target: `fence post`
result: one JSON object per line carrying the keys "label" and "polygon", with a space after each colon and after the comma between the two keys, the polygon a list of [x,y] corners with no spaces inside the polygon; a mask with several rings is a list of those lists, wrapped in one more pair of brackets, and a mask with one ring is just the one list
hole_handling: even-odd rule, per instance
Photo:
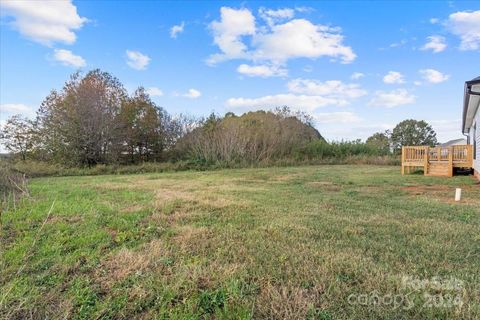
{"label": "fence post", "polygon": [[404,175],[404,170],[405,154],[405,148],[406,147],[402,146],[401,162],[401,174]]}

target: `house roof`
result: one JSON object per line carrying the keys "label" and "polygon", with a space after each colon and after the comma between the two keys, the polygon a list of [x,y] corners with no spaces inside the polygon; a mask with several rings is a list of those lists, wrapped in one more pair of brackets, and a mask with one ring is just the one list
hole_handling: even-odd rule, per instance
{"label": "house roof", "polygon": [[441,147],[446,147],[455,145],[459,145],[466,144],[467,142],[467,140],[463,138],[458,139],[450,140],[444,143],[440,144]]}
{"label": "house roof", "polygon": [[480,76],[478,77],[477,77],[469,81],[466,81],[470,83],[480,81]]}
{"label": "house roof", "polygon": [[480,103],[480,76],[465,82],[464,101],[463,113],[462,124],[462,132],[467,134],[473,122],[473,119],[476,113]]}

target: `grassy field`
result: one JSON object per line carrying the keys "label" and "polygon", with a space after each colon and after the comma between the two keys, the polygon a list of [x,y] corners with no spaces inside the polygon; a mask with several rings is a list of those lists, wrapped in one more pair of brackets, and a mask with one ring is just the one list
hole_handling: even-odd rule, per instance
{"label": "grassy field", "polygon": [[[16,209],[2,213],[0,277],[0,318],[157,319],[196,319],[200,318],[231,319],[405,319],[450,318],[475,319],[480,317],[480,187],[472,177],[437,178],[418,175],[401,176],[397,167],[365,166],[310,166],[303,167],[248,169],[113,176],[46,178],[33,179],[30,183],[31,198],[24,198]],[[455,187],[463,187],[463,198],[460,204],[453,201]]]}

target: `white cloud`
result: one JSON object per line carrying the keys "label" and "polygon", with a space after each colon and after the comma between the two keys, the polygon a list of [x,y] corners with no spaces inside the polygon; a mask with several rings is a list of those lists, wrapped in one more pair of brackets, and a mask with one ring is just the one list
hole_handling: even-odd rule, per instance
{"label": "white cloud", "polygon": [[441,36],[434,35],[432,36],[427,37],[427,43],[420,49],[423,50],[432,50],[434,54],[435,53],[438,53],[443,51],[446,49],[447,45],[445,42],[445,37]]}
{"label": "white cloud", "polygon": [[405,82],[404,80],[404,76],[399,72],[393,71],[389,71],[383,78],[383,82],[389,84],[401,84]]}
{"label": "white cloud", "polygon": [[25,116],[31,115],[34,113],[32,108],[31,107],[24,104],[1,104],[0,107],[0,114],[21,114]]}
{"label": "white cloud", "polygon": [[226,7],[220,8],[221,16],[220,21],[214,21],[209,25],[214,35],[214,43],[218,46],[222,53],[211,55],[207,61],[207,63],[212,64],[226,60],[231,59],[246,58],[247,54],[247,46],[242,41],[241,36],[252,35],[255,33],[255,18],[249,9],[240,9],[238,10]]}
{"label": "white cloud", "polygon": [[226,105],[235,109],[239,109],[243,110],[248,109],[270,109],[283,106],[288,106],[296,110],[302,110],[311,112],[320,107],[323,107],[329,105],[342,105],[345,103],[334,98],[328,98],[320,96],[299,95],[291,94],[279,94],[275,95],[269,95],[257,98],[231,98],[226,101]]}
{"label": "white cloud", "polygon": [[362,119],[355,114],[351,112],[333,112],[329,113],[317,113],[313,115],[314,120],[318,123],[324,124],[335,123],[353,123],[360,122]]}
{"label": "white cloud", "polygon": [[399,72],[393,71],[389,71],[383,78],[383,82],[389,84],[401,84],[405,82],[404,80],[404,76]]}
{"label": "white cloud", "polygon": [[23,35],[28,38],[36,42],[49,46],[56,42],[71,44],[76,41],[76,35],[74,31],[79,29],[83,26],[87,19],[78,15],[76,6],[70,0],[64,1],[26,0],[22,1],[0,1],[0,6],[3,14],[14,17],[14,21],[10,24]]}
{"label": "white cloud", "polygon": [[266,21],[266,23],[270,26],[274,25],[274,24],[286,19],[290,19],[294,17],[295,11],[294,9],[288,8],[279,9],[275,10],[263,8],[259,8],[259,16]]}
{"label": "white cloud", "polygon": [[290,92],[301,94],[306,94],[314,96],[320,96],[333,98],[337,98],[341,100],[352,99],[360,97],[365,95],[368,93],[357,84],[346,84],[341,81],[335,80],[331,80],[323,82],[320,82],[316,80],[306,79],[295,79],[288,82],[287,86]]}
{"label": "white cloud", "polygon": [[64,65],[66,66],[70,66],[78,68],[86,66],[86,62],[81,56],[73,54],[70,50],[60,49],[55,49],[54,52],[54,58],[55,60],[60,62]]}
{"label": "white cloud", "polygon": [[437,18],[432,18],[428,21],[432,24],[436,24],[439,23],[439,19]]}
{"label": "white cloud", "polygon": [[[264,96],[256,98],[247,98],[241,97],[228,99],[225,104],[229,107],[242,110],[267,109],[284,106],[288,106],[296,110],[300,110],[309,112],[313,112],[318,108],[328,106],[345,106],[349,104],[351,100],[366,95],[366,91],[356,84],[346,84],[340,81],[332,80],[322,82],[312,79],[295,79],[287,82],[288,93]],[[342,113],[337,114],[342,116]]]}
{"label": "white cloud", "polygon": [[201,96],[201,92],[195,89],[192,88],[188,90],[188,92],[183,95],[183,96],[188,98],[195,99]]}
{"label": "white cloud", "polygon": [[365,74],[360,72],[356,72],[352,74],[350,78],[353,80],[357,80],[365,76]]}
{"label": "white cloud", "polygon": [[171,27],[170,32],[170,37],[173,38],[177,38],[177,36],[178,34],[183,32],[184,30],[185,23],[182,21],[180,25],[175,25]]}
{"label": "white cloud", "polygon": [[137,51],[134,51],[126,50],[127,58],[127,65],[134,69],[138,70],[142,70],[146,69],[146,68],[149,63],[151,59],[146,55],[143,54]]}
{"label": "white cloud", "polygon": [[268,60],[278,63],[283,63],[290,59],[297,58],[318,58],[324,56],[340,59],[342,63],[349,63],[355,60],[356,56],[351,48],[343,45],[343,37],[340,33],[339,28],[334,28],[323,25],[316,25],[305,19],[294,19],[283,24],[279,24],[272,26],[270,31],[256,34],[253,40],[255,51],[253,55],[255,59]]}
{"label": "white cloud", "polygon": [[152,97],[156,97],[163,96],[163,92],[160,88],[156,87],[150,87],[145,89],[146,93]]}
{"label": "white cloud", "polygon": [[468,11],[462,11],[454,13],[449,15],[449,19],[446,23],[448,29],[454,34],[460,37],[461,41],[460,46],[460,50],[480,50],[480,10],[477,11],[470,12]]}
{"label": "white cloud", "polygon": [[403,89],[393,90],[388,92],[382,91],[377,91],[373,99],[369,103],[370,106],[377,106],[382,107],[391,108],[402,105],[411,104],[415,102],[416,98],[414,95],[410,94],[407,90]]}
{"label": "white cloud", "polygon": [[444,74],[439,71],[432,69],[423,69],[419,71],[419,72],[424,80],[429,83],[435,84],[443,82],[449,79],[450,76]]}
{"label": "white cloud", "polygon": [[287,70],[278,66],[272,65],[271,66],[267,65],[259,65],[251,66],[246,64],[242,64],[237,68],[237,72],[238,72],[247,76],[254,77],[264,77],[285,76],[288,74]]}
{"label": "white cloud", "polygon": [[[278,22],[282,20],[287,20],[293,17],[292,9],[268,10],[263,8],[260,12],[262,18],[268,18],[267,25],[261,25],[257,28],[255,18],[249,9],[237,9],[222,7],[220,21],[213,21],[210,26],[214,36],[214,42],[219,48],[221,52],[210,56],[206,62],[212,64],[231,59],[243,59],[257,62],[264,61],[277,65],[284,65],[289,59],[300,58],[318,58],[324,56],[338,59],[343,63],[350,63],[357,57],[351,48],[343,44],[344,39],[340,29],[323,25],[316,25],[305,19],[295,19],[284,22]],[[243,38],[250,37],[248,42]]]}

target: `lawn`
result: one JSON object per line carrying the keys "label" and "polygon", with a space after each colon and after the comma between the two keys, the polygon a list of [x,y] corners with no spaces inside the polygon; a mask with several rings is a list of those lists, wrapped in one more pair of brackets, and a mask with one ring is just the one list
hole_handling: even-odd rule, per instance
{"label": "lawn", "polygon": [[[0,318],[152,319],[196,319],[200,318],[231,319],[397,319],[480,318],[480,185],[471,177],[438,178],[419,175],[401,176],[398,167],[339,165],[165,173],[152,174],[43,178],[30,180],[30,196],[2,215],[0,277]],[[455,187],[463,188],[462,203],[453,202]]]}

